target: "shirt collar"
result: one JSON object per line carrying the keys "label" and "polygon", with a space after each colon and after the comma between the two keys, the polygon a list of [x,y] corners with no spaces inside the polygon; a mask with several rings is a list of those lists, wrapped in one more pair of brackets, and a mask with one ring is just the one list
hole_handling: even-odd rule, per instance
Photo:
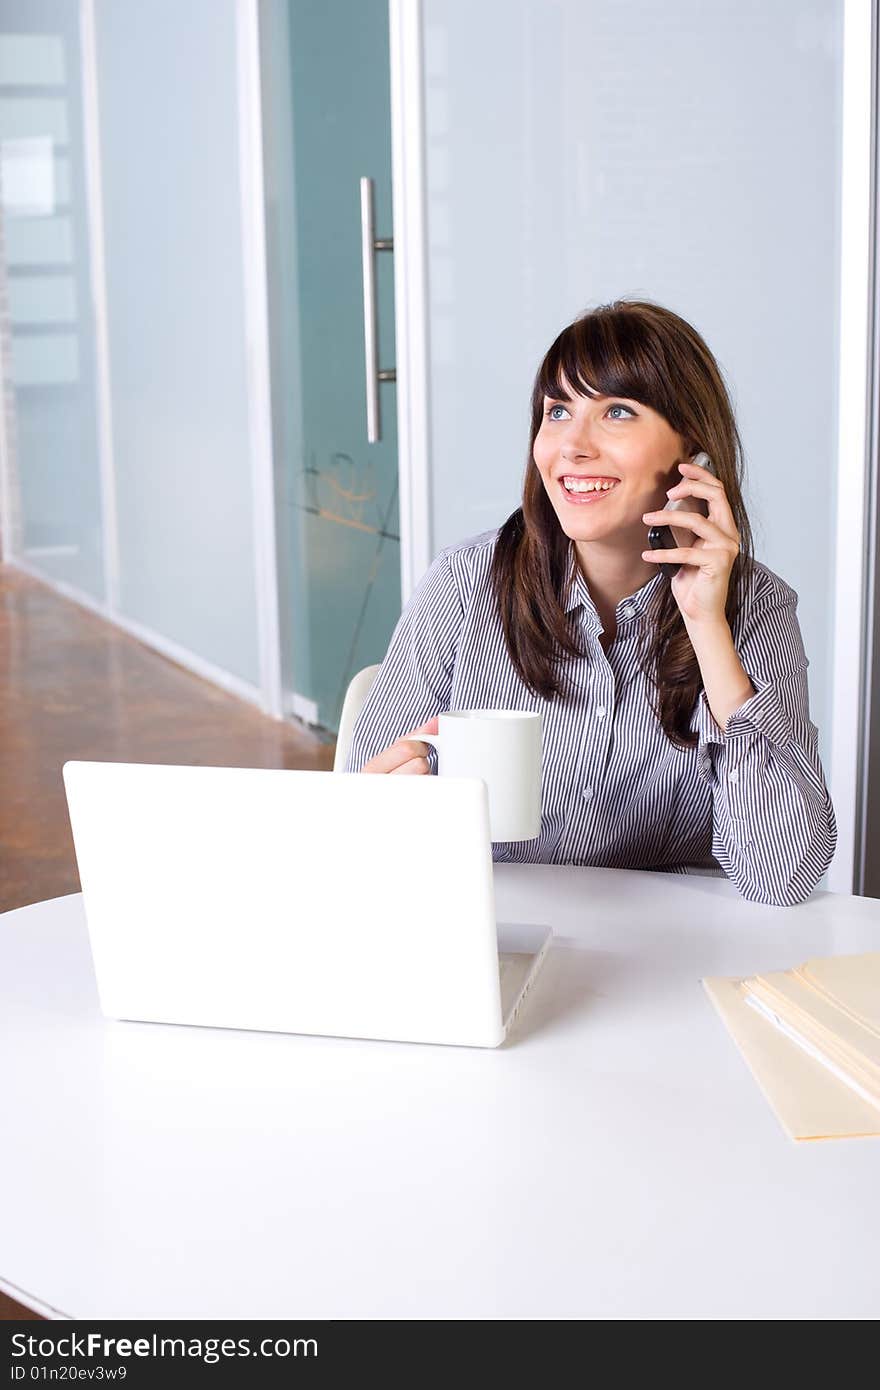
{"label": "shirt collar", "polygon": [[[567,577],[568,588],[564,606],[566,614],[582,606],[591,630],[598,631],[603,630],[603,624],[598,614],[583,573],[577,561],[574,544],[570,541]],[[640,615],[646,611],[662,578],[659,567],[652,577],[634,593],[621,599],[616,609],[616,622]]]}

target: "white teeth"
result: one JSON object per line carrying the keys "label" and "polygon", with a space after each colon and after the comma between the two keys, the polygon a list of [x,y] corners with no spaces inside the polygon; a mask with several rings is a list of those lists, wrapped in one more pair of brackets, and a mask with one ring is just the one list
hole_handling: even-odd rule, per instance
{"label": "white teeth", "polygon": [[576,492],[606,491],[616,485],[614,482],[609,482],[583,479],[565,478],[562,480],[567,491]]}

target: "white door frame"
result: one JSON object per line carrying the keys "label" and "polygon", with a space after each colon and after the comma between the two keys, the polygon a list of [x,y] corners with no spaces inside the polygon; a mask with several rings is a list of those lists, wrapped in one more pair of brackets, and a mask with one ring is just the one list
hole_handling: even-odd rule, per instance
{"label": "white door frame", "polygon": [[113,445],[111,374],[109,339],[101,159],[96,27],[94,0],[80,0],[79,22],[80,28],[84,158],[95,346],[97,439],[99,460],[104,588],[104,602],[108,611],[114,613],[120,608],[120,565],[117,497]]}
{"label": "white door frame", "polygon": [[865,706],[866,625],[868,613],[870,456],[870,391],[873,273],[876,231],[872,205],[873,132],[876,122],[876,96],[873,90],[873,52],[877,37],[873,0],[845,0],[842,85],[841,256],[839,291],[838,439],[836,463],[836,536],[833,575],[833,641],[830,755],[827,778],[837,820],[838,846],[827,876],[829,890],[849,894],[855,890],[862,821],[862,729]]}
{"label": "white door frame", "polygon": [[868,419],[866,430],[867,449],[865,539],[862,686],[862,700],[857,759],[857,797],[853,892],[877,891],[878,871],[872,856],[874,848],[868,839],[869,832],[877,825],[877,811],[880,804],[880,785],[872,781],[871,757],[876,767],[877,733],[870,723],[880,715],[880,610],[880,434],[880,267],[878,263],[878,218],[877,199],[880,188],[880,116],[877,109],[880,90],[880,2],[872,0],[872,32],[868,37],[872,61],[871,86],[871,188],[869,198],[870,237],[868,250],[870,275]]}
{"label": "white door frame", "polygon": [[427,264],[422,17],[422,0],[389,0],[396,369],[401,556],[401,595],[404,606],[432,559],[431,538],[429,393],[428,365],[429,322]]}
{"label": "white door frame", "polygon": [[239,162],[249,438],[260,682],[263,712],[278,719],[283,719],[282,662],[279,606],[275,484],[271,400],[271,378],[266,247],[261,81],[258,0],[236,0],[239,134]]}

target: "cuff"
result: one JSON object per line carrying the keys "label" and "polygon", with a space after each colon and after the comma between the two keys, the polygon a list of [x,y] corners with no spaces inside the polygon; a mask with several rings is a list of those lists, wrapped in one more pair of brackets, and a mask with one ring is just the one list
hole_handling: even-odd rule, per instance
{"label": "cuff", "polygon": [[765,736],[775,748],[784,749],[790,742],[793,736],[792,720],[780,701],[777,689],[773,683],[749,676],[756,693],[729,716],[724,737],[728,737],[757,732]]}
{"label": "cuff", "polygon": [[729,740],[761,734],[778,749],[786,748],[792,737],[793,731],[791,719],[781,704],[775,687],[771,682],[759,680],[750,674],[749,678],[756,692],[729,716],[725,729],[721,729],[716,722],[706,699],[705,691],[701,690],[691,718],[690,728],[698,737],[698,770],[705,780],[712,780],[712,745],[722,748]]}

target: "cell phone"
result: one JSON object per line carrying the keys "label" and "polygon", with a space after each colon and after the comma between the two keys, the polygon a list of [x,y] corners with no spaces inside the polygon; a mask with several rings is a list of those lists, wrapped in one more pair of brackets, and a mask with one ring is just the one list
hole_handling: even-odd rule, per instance
{"label": "cell phone", "polygon": [[[648,535],[650,549],[684,548],[692,543],[693,533],[685,528],[679,528],[680,541],[668,524],[650,527]],[[708,503],[702,498],[687,497],[670,500],[663,510],[673,512],[677,510],[697,511],[708,517]],[[688,461],[715,476],[709,457],[705,452],[699,452]],[[671,579],[678,572],[680,565],[660,562],[659,569]]]}

